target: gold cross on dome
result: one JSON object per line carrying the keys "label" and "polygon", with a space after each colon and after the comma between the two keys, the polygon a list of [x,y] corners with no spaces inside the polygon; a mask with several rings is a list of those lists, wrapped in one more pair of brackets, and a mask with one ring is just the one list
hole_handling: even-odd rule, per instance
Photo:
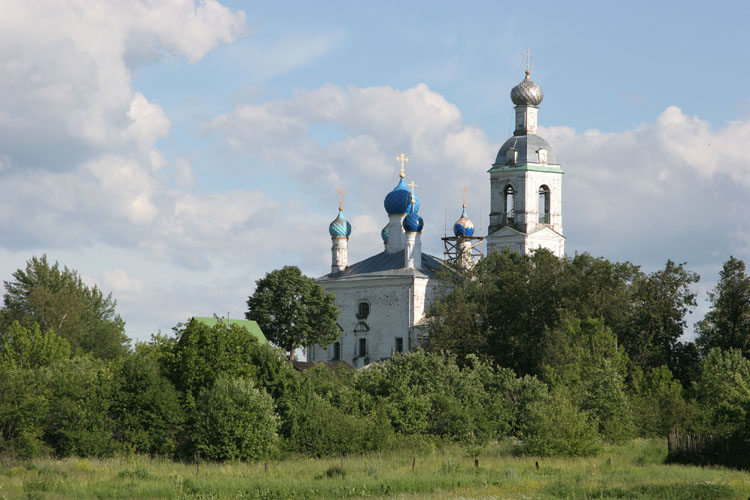
{"label": "gold cross on dome", "polygon": [[339,192],[339,210],[342,211],[343,209],[343,196],[344,192],[343,189],[339,189],[338,194]]}
{"label": "gold cross on dome", "polygon": [[406,162],[407,164],[409,160],[408,156],[407,158],[402,152],[400,155],[396,157],[396,161],[400,163],[401,165],[401,170],[400,174],[401,178],[405,178],[405,172],[404,167]]}
{"label": "gold cross on dome", "polygon": [[411,202],[414,203],[415,203],[414,192],[414,188],[418,186],[414,181],[413,181],[408,184],[408,185],[411,189]]}
{"label": "gold cross on dome", "polygon": [[525,53],[521,55],[526,56],[526,67],[527,65],[526,74],[529,75],[530,73],[530,58],[533,57],[533,53],[532,55],[529,48],[527,48]]}
{"label": "gold cross on dome", "polygon": [[462,190],[463,190],[463,208],[466,208],[467,194],[467,186],[464,186]]}
{"label": "gold cross on dome", "polygon": [[413,181],[408,184],[408,185],[411,189],[412,193],[414,192],[414,188],[419,186]]}

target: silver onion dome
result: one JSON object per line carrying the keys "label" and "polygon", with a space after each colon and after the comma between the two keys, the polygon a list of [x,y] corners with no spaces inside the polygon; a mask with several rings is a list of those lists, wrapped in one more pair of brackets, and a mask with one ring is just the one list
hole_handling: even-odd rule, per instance
{"label": "silver onion dome", "polygon": [[541,88],[530,79],[528,70],[525,79],[512,89],[510,95],[512,101],[515,105],[530,106],[537,106],[543,101],[543,93]]}

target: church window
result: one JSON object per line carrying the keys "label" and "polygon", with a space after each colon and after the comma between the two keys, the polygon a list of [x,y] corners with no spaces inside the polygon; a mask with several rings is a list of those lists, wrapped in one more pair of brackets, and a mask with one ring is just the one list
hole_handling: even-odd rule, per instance
{"label": "church window", "polygon": [[546,164],[547,162],[547,153],[548,153],[547,149],[541,148],[537,150],[538,158],[538,163],[542,164]]}
{"label": "church window", "polygon": [[341,349],[340,342],[334,342],[332,348],[332,356],[331,360],[333,361],[337,361],[341,359]]}
{"label": "church window", "polygon": [[365,301],[359,301],[358,306],[356,317],[357,319],[362,320],[366,319],[369,315],[370,311],[370,306],[369,302]]}
{"label": "church window", "polygon": [[543,185],[539,188],[538,195],[538,222],[541,224],[550,224],[550,190],[547,185]]}
{"label": "church window", "polygon": [[398,354],[403,352],[403,338],[399,337],[398,336],[395,340],[395,350]]}
{"label": "church window", "polygon": [[367,339],[365,338],[360,338],[358,342],[359,342],[359,351],[358,353],[360,357],[365,357],[367,354]]}
{"label": "church window", "polygon": [[361,321],[355,326],[354,332],[357,333],[364,333],[369,331],[369,327],[368,326],[365,322]]}
{"label": "church window", "polygon": [[517,160],[517,152],[518,151],[513,148],[509,148],[506,152],[506,163],[509,164],[515,164]]}
{"label": "church window", "polygon": [[516,118],[517,128],[521,129],[526,127],[525,126],[525,114],[523,110],[519,109],[517,110],[516,111]]}
{"label": "church window", "polygon": [[514,200],[515,194],[514,189],[511,185],[507,185],[504,190],[504,202],[505,222],[512,224],[514,221],[515,210],[514,209]]}

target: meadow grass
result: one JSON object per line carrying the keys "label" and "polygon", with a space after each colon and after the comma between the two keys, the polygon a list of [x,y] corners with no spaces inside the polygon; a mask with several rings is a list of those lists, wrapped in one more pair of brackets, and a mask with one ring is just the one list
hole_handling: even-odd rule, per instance
{"label": "meadow grass", "polygon": [[674,500],[747,499],[750,495],[750,473],[720,468],[702,468],[679,465],[665,465],[666,445],[663,441],[636,440],[625,445],[604,447],[601,453],[593,457],[570,459],[548,459],[513,456],[511,444],[501,443],[487,447],[479,457],[479,468],[474,468],[474,460],[459,447],[451,446],[416,455],[406,451],[327,459],[293,458],[268,464],[256,463],[201,464],[198,474],[195,465],[136,456],[107,459],[41,459],[27,462],[3,463],[0,467],[0,499],[152,499],[253,499],[266,500],[348,498],[402,499],[406,500],[447,499],[645,499]]}

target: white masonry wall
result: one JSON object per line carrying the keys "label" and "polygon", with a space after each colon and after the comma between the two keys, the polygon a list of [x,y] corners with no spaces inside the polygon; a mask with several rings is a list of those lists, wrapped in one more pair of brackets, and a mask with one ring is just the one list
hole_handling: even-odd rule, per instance
{"label": "white masonry wall", "polygon": [[[436,280],[408,275],[393,277],[343,279],[322,283],[327,292],[332,290],[336,296],[336,303],[341,311],[337,322],[343,331],[339,339],[340,345],[340,359],[357,368],[378,360],[391,358],[396,353],[396,338],[403,338],[403,352],[416,349],[419,341],[418,337],[419,329],[413,327],[420,322],[433,299]],[[333,356],[333,343],[326,349],[318,345],[308,348],[307,361],[330,361]],[[367,318],[361,320],[356,317],[360,301],[367,301],[371,307]],[[367,351],[364,356],[359,354],[359,341],[362,337],[367,339]],[[368,326],[368,331],[354,332],[360,322]]]}

